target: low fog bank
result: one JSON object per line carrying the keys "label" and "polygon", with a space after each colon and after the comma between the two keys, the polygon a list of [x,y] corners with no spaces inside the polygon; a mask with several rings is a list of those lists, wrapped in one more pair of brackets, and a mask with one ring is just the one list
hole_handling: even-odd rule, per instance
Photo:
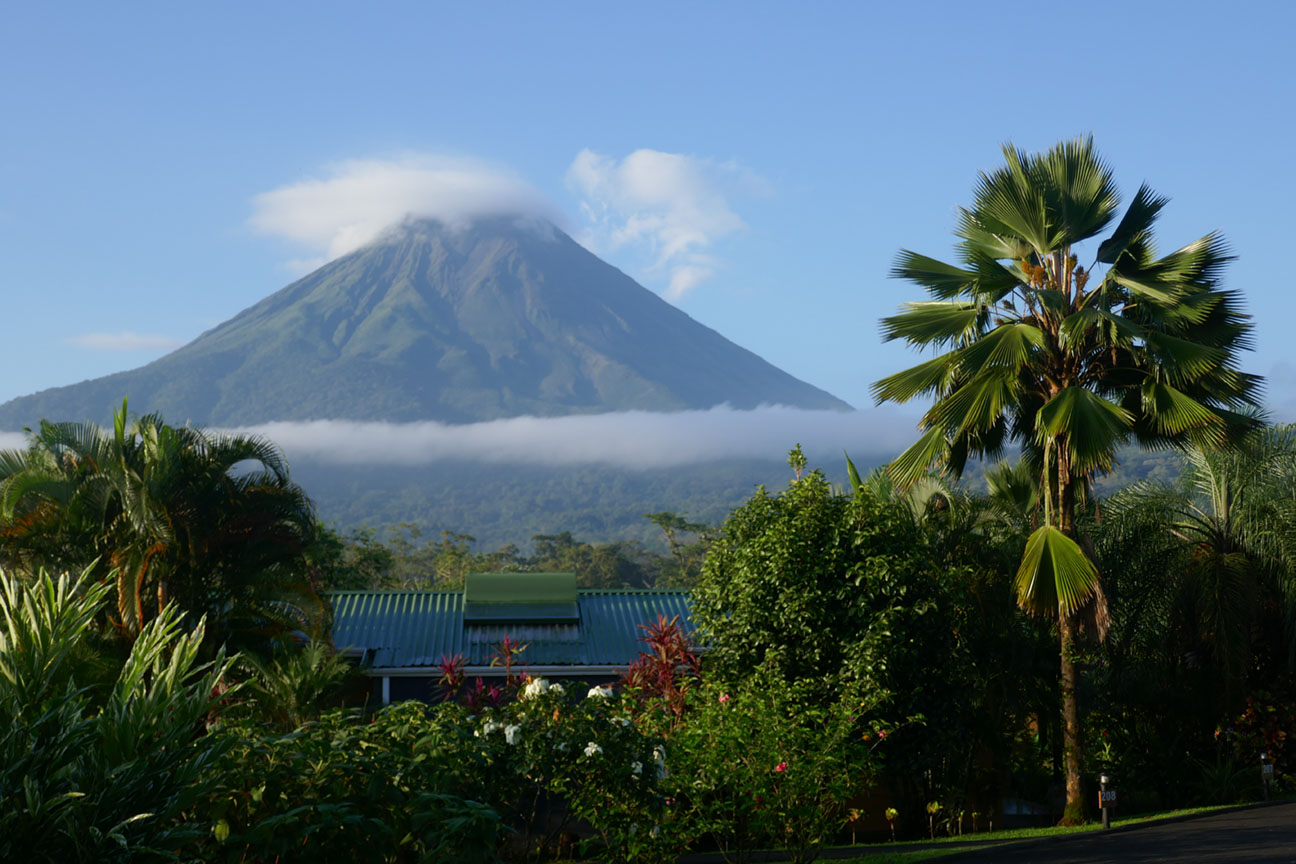
{"label": "low fog bank", "polygon": [[775,459],[799,442],[811,460],[840,459],[842,453],[897,453],[916,439],[915,418],[888,408],[849,412],[809,410],[772,406],[743,411],[720,405],[714,409],[668,413],[637,411],[544,418],[528,416],[456,426],[432,422],[398,423],[337,421],[279,422],[222,430],[266,437],[283,449],[289,459],[360,465],[427,465],[440,462],[459,461],[550,466],[598,465],[634,469],[655,469],[733,459]]}

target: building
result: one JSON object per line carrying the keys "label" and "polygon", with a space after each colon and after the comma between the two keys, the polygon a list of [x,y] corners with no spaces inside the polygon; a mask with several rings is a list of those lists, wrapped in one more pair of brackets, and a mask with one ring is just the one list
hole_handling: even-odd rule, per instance
{"label": "building", "polygon": [[456,655],[465,658],[467,677],[502,678],[505,670],[490,663],[504,637],[527,646],[517,660],[532,676],[600,683],[612,680],[624,672],[643,650],[643,628],[661,617],[677,618],[686,631],[692,631],[687,590],[642,590],[578,589],[574,573],[469,573],[463,591],[410,590],[332,592],[334,645],[345,655],[355,658],[374,681],[374,697],[383,704],[408,699],[431,700],[442,672],[437,664]]}

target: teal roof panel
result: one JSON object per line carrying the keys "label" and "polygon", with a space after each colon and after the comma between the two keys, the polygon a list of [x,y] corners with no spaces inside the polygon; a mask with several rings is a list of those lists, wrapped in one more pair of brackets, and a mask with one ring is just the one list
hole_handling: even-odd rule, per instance
{"label": "teal roof panel", "polygon": [[505,635],[528,646],[518,659],[524,665],[628,666],[644,648],[642,627],[655,622],[660,614],[670,619],[678,616],[686,632],[691,630],[687,590],[579,590],[577,600],[579,619],[558,621],[526,620],[465,620],[463,591],[387,591],[330,593],[334,613],[333,640],[336,647],[364,652],[367,662],[376,667],[424,667],[436,665],[444,656],[463,655],[470,666],[488,666],[496,647]]}

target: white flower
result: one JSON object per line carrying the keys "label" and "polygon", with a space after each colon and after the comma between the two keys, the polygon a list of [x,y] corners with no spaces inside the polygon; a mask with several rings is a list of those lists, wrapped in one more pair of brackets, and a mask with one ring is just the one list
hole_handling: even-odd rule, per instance
{"label": "white flower", "polygon": [[602,749],[596,742],[590,741],[584,749],[584,756],[591,757],[604,751]]}
{"label": "white flower", "polygon": [[544,694],[551,687],[544,678],[537,677],[530,680],[522,691],[521,698],[534,698]]}
{"label": "white flower", "polygon": [[611,687],[603,686],[597,686],[590,689],[587,694],[587,698],[608,699],[612,697],[613,693]]}
{"label": "white flower", "polygon": [[480,732],[474,732],[474,736],[481,737],[487,736],[501,728],[500,724],[498,724],[492,721],[487,721],[482,725]]}
{"label": "white flower", "polygon": [[568,742],[562,741],[555,745],[555,749],[559,752],[567,752],[570,748]]}
{"label": "white flower", "polygon": [[632,773],[636,776],[642,775],[642,771],[643,767],[641,762],[637,761],[631,762],[631,769]]}
{"label": "white flower", "polygon": [[615,717],[611,718],[611,722],[615,723],[623,727],[628,727],[630,724],[630,719],[623,717]]}
{"label": "white flower", "polygon": [[517,744],[520,737],[520,726],[516,725],[509,725],[504,729],[506,742],[509,745],[513,745]]}
{"label": "white flower", "polygon": [[555,683],[548,686],[548,692],[558,695],[564,694],[564,689],[561,684]]}

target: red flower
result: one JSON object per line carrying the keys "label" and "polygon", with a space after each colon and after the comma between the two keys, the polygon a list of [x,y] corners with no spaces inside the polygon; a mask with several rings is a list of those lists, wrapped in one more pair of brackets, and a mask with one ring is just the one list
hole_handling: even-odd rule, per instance
{"label": "red flower", "polygon": [[725,693],[719,697],[719,702],[722,704],[728,703],[730,700],[729,694]]}
{"label": "red flower", "polygon": [[775,768],[776,773],[782,773],[786,771],[787,767],[787,763],[784,761],[777,764]]}

